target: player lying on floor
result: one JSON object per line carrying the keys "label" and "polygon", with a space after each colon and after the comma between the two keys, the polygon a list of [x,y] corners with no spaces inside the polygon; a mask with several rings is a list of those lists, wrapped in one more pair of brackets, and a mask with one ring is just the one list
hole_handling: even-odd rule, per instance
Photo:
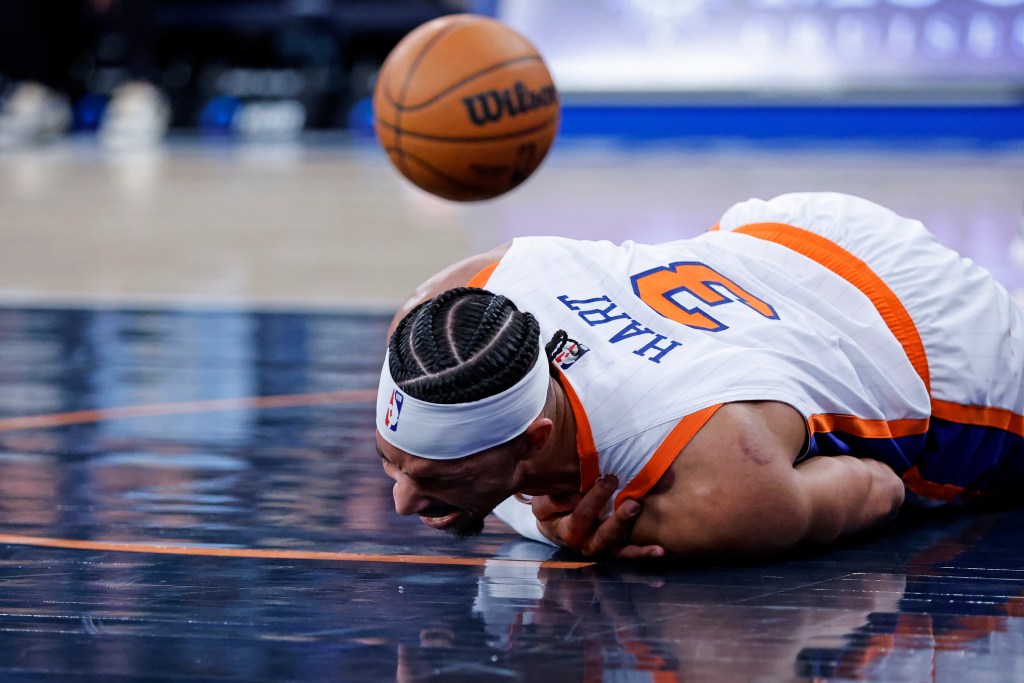
{"label": "player lying on floor", "polygon": [[[823,544],[892,519],[906,499],[932,504],[989,500],[1011,503],[1024,499],[1024,313],[983,269],[939,244],[922,225],[855,196],[804,193],[744,202],[729,209],[716,227],[698,237],[654,245],[529,237],[453,265],[420,287],[396,316],[380,381],[377,409],[377,443],[400,515],[418,514],[430,526],[462,535],[477,533],[492,509],[527,537],[625,558],[659,556],[764,557],[804,543]],[[519,501],[534,495],[532,508]]]}

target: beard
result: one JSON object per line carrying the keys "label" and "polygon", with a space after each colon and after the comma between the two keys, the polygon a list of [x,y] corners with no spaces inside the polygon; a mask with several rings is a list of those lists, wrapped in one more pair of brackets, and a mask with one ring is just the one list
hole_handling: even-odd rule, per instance
{"label": "beard", "polygon": [[467,513],[466,520],[454,528],[447,529],[444,531],[460,540],[467,540],[477,537],[482,534],[485,526],[485,516],[481,516],[471,513]]}

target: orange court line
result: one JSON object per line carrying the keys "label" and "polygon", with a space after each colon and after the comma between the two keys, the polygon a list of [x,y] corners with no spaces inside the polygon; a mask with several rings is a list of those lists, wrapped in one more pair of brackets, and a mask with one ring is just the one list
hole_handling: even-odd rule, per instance
{"label": "orange court line", "polygon": [[[365,554],[340,552],[147,544],[24,536],[0,533],[0,544],[133,553],[273,559],[477,566],[489,563],[505,566],[538,566],[554,569],[576,569],[592,566],[594,562],[536,561],[484,558],[465,558],[446,556]],[[0,432],[46,428],[111,420],[166,415],[250,409],[262,409],[316,405],[373,402],[376,398],[376,389],[342,391],[182,402],[119,407],[0,419]]]}
{"label": "orange court line", "polygon": [[270,396],[232,398],[106,408],[60,413],[0,419],[0,432],[46,428],[130,418],[222,411],[307,406],[311,405],[373,402],[376,398],[376,390],[367,389]]}
{"label": "orange court line", "polygon": [[0,533],[0,544],[83,550],[152,554],[243,558],[352,562],[473,566],[495,565],[508,566],[538,566],[553,569],[578,569],[591,566],[594,562],[512,560],[475,557],[455,557],[449,556],[368,554],[341,552],[251,548],[234,548],[179,545],[160,545],[106,541],[97,541],[25,536]]}

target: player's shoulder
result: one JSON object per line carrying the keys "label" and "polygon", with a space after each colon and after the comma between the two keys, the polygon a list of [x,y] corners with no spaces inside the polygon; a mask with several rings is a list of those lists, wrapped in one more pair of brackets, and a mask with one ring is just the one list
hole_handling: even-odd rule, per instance
{"label": "player's shoulder", "polygon": [[[684,556],[724,555],[741,556],[771,553],[790,545],[789,526],[799,527],[798,520],[787,518],[797,513],[799,500],[791,484],[794,460],[802,449],[804,429],[803,418],[787,404],[771,402],[739,402],[723,404],[685,447],[663,476],[667,485],[657,486],[643,500],[643,512],[634,531],[633,542],[640,544],[660,544],[673,554]],[[769,533],[762,539],[759,529],[780,517],[783,521],[778,538]]]}
{"label": "player's shoulder", "polygon": [[732,452],[735,459],[752,458],[756,461],[763,461],[768,458],[777,458],[791,465],[802,451],[806,437],[806,422],[799,412],[790,405],[776,401],[740,401],[723,404],[708,421],[683,451],[686,460],[698,459],[705,450],[708,455],[708,461],[712,463],[721,462],[723,451]]}
{"label": "player's shoulder", "polygon": [[745,401],[724,404],[716,410],[675,458],[666,473],[672,486],[658,485],[654,490],[663,493],[676,504],[692,505],[701,500],[716,508],[728,499],[748,496],[750,483],[759,479],[767,472],[791,469],[804,448],[806,437],[806,422],[799,412],[789,405],[773,401]]}

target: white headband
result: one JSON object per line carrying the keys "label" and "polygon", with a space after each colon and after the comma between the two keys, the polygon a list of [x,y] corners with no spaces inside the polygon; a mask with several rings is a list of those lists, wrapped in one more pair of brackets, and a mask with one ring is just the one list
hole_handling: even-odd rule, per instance
{"label": "white headband", "polygon": [[548,365],[542,351],[531,370],[516,384],[500,393],[477,401],[454,404],[436,404],[413,398],[397,387],[389,368],[389,355],[385,358],[378,391],[376,414],[377,428],[385,441],[407,453],[434,460],[447,460],[461,458],[504,443],[523,433],[540,414],[546,402],[549,379]]}

